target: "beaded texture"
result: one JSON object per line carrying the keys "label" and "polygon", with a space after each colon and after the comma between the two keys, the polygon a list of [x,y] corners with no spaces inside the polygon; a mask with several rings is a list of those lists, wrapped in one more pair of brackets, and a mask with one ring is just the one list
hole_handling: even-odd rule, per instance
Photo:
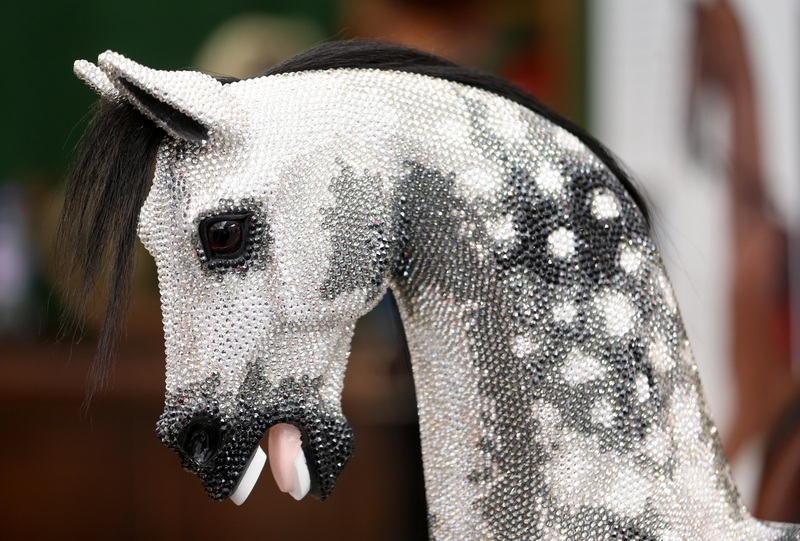
{"label": "beaded texture", "polygon": [[[577,137],[519,105],[484,90],[418,74],[362,69],[299,72],[222,84],[200,73],[152,71],[110,51],[101,55],[97,66],[81,60],[75,71],[106,99],[129,100],[171,133],[169,124],[127,92],[123,79],[207,127],[208,139],[194,143],[168,136],[159,150],[153,185],[140,216],[139,235],[158,266],[167,352],[167,405],[158,425],[158,436],[181,456],[183,466],[198,475],[212,499],[228,497],[263,434],[276,422],[299,426],[317,497],[326,498],[353,450],[353,434],[339,408],[344,372],[355,321],[374,307],[388,286],[397,298],[410,348],[417,391],[431,536],[435,540],[800,540],[796,527],[760,522],[749,516],[732,482],[701,387],[673,292],[647,225],[624,187]],[[247,255],[223,265],[209,265],[197,233],[202,220],[235,212],[253,217]],[[213,425],[222,444],[218,452],[201,463],[181,451],[180,434],[195,421]]]}

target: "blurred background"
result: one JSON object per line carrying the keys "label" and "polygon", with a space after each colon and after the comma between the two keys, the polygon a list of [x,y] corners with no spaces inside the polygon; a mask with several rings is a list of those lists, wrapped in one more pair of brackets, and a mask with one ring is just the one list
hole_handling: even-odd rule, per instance
{"label": "blurred background", "polygon": [[81,414],[87,370],[93,356],[101,307],[86,315],[82,340],[56,340],[64,298],[51,248],[68,161],[84,127],[94,94],[71,74],[72,61],[112,49],[156,69],[196,69],[241,77],[252,75],[320,41],[366,37],[403,43],[505,76],[563,115],[582,125],[617,153],[640,182],[654,210],[657,237],[673,281],[711,407],[738,484],[749,509],[760,518],[800,522],[800,241],[800,100],[800,0],[227,0],[109,2],[35,0],[3,3],[0,24],[0,318],[0,539],[278,539],[427,540],[426,515],[414,394],[401,327],[389,297],[359,324],[345,381],[344,410],[356,433],[357,449],[328,502],[295,502],[265,473],[244,506],[209,501],[196,478],[180,469],[177,457],[155,438],[155,423],[163,408],[164,350],[155,270],[149,255],[139,249],[133,304],[111,387]]}

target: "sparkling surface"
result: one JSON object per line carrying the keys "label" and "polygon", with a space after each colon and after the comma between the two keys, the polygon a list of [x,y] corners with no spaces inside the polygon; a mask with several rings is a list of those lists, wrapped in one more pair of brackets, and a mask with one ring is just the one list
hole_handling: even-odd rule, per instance
{"label": "sparkling surface", "polygon": [[[355,321],[374,306],[388,285],[398,299],[411,351],[420,418],[431,535],[436,540],[705,540],[800,539],[795,528],[759,522],[749,517],[733,485],[702,392],[675,299],[647,226],[625,189],[575,136],[513,102],[481,90],[410,73],[346,69],[275,76],[222,85],[199,73],[152,71],[110,52],[94,65],[75,66],[78,74],[109,99],[128,98],[120,76],[209,127],[208,141],[191,143],[168,137],[159,152],[153,186],[141,214],[139,232],[158,266],[167,350],[167,405],[157,431],[216,500],[228,496],[261,436],[273,423],[288,422],[299,426],[318,495],[326,498],[352,451],[352,434],[339,408],[344,369]],[[247,257],[218,266],[207,260],[197,228],[206,217],[251,212],[254,220]],[[220,426],[223,447],[209,465],[199,466],[182,452],[177,439],[194,418]]]}

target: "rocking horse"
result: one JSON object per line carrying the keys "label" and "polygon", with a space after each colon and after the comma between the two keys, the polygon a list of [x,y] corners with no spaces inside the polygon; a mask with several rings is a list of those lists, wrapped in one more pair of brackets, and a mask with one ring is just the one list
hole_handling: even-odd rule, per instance
{"label": "rocking horse", "polygon": [[800,540],[799,527],[758,521],[748,514],[733,483],[705,401],[678,307],[650,230],[645,205],[628,176],[600,143],[504,80],[408,48],[371,42],[354,41],[323,44],[249,79],[216,78],[199,72],[151,70],[111,51],[100,55],[97,64],[76,61],[75,73],[102,96],[78,153],[67,194],[59,236],[78,276],[77,299],[84,299],[94,286],[105,254],[110,255],[112,280],[95,369],[97,386],[110,363],[128,302],[136,231],[157,264],[166,344],[166,404],[156,431],[214,500],[244,501],[268,459],[258,444],[267,432],[269,463],[280,488],[298,499],[310,494],[324,501],[353,451],[353,434],[339,407],[344,372],[355,321],[373,308],[389,288],[397,299],[411,355],[417,396],[431,537],[437,540]]}

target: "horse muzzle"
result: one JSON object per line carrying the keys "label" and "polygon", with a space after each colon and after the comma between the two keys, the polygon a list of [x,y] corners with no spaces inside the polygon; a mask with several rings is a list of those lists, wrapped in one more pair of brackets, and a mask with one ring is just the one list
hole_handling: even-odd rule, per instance
{"label": "horse muzzle", "polygon": [[[271,470],[280,489],[298,499],[308,494],[324,501],[330,494],[340,473],[352,455],[354,444],[352,429],[338,409],[322,403],[319,394],[320,382],[306,377],[284,379],[277,386],[269,387],[262,378],[248,377],[231,407],[226,407],[207,394],[199,396],[191,390],[169,396],[165,410],[158,422],[157,433],[161,440],[179,455],[183,468],[197,475],[210,497],[215,500],[230,499],[240,505],[247,498],[267,461],[267,455],[258,444],[269,430],[268,451]],[[248,382],[252,379],[258,380],[258,389]]]}

